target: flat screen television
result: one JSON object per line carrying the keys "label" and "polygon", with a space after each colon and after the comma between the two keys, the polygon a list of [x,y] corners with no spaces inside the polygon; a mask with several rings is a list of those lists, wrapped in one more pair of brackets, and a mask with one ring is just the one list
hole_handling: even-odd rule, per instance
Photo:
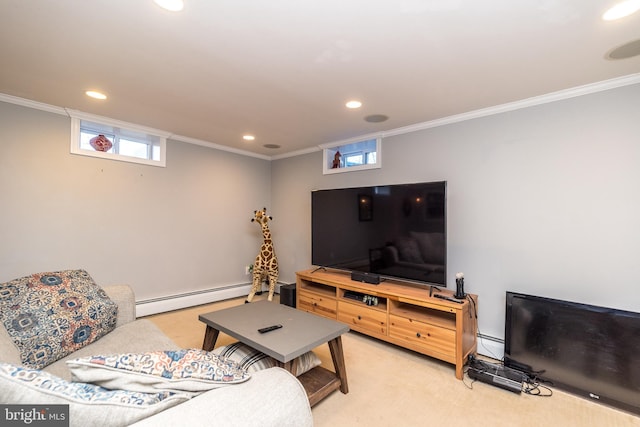
{"label": "flat screen television", "polygon": [[532,373],[542,380],[583,397],[636,413],[640,413],[640,313],[626,311],[511,292],[506,292],[505,352],[504,362],[506,366]]}
{"label": "flat screen television", "polygon": [[385,278],[393,278],[421,284],[446,287],[447,230],[446,225],[446,182],[422,183],[389,185],[312,191],[312,264],[321,267],[369,273]]}

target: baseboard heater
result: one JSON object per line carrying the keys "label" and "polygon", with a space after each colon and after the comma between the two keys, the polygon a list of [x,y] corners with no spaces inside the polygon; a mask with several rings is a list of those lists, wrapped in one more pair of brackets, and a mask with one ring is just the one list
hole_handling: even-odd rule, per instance
{"label": "baseboard heater", "polygon": [[141,317],[164,312],[181,309],[214,302],[248,295],[251,288],[251,284],[243,284],[232,285],[203,290],[136,301],[136,316]]}
{"label": "baseboard heater", "polygon": [[[164,312],[186,308],[249,295],[252,285],[249,283],[238,284],[223,286],[215,288],[184,293],[136,301],[136,316],[141,317]],[[279,292],[279,287],[286,284],[278,282],[275,292]]]}

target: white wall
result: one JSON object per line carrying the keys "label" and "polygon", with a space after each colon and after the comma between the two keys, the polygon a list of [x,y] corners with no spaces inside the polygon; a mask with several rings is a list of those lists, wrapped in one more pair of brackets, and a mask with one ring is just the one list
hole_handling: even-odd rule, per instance
{"label": "white wall", "polygon": [[[169,140],[167,144],[167,168],[162,168],[74,155],[70,154],[70,119],[65,116],[0,102],[0,282],[37,272],[73,268],[85,268],[99,284],[126,283],[133,285],[138,301],[247,284],[251,279],[244,274],[244,266],[252,263],[262,241],[260,228],[250,222],[254,210],[270,205],[270,161]],[[198,296],[190,298],[190,304],[198,304]]]}
{"label": "white wall", "polygon": [[482,334],[503,339],[505,290],[510,290],[636,311],[640,311],[640,261],[640,84],[383,139],[383,169],[322,176],[320,152],[274,161],[272,168],[272,202],[280,217],[276,236],[281,262],[281,279],[294,282],[296,270],[310,267],[310,193],[312,189],[443,180],[448,181],[448,288],[455,289],[454,274],[462,270],[465,274],[466,291],[479,294],[479,327]]}
{"label": "white wall", "polygon": [[71,268],[86,268],[99,283],[131,283],[140,301],[192,293],[185,301],[189,305],[200,303],[198,292],[249,283],[243,267],[253,261],[261,242],[260,229],[250,222],[253,211],[266,205],[274,218],[271,227],[280,266],[280,282],[293,283],[296,271],[310,267],[310,193],[312,189],[443,180],[448,181],[449,288],[454,288],[454,272],[465,271],[467,291],[480,295],[479,331],[487,335],[503,338],[504,292],[509,290],[640,311],[640,293],[636,290],[640,269],[640,166],[640,84],[383,139],[383,169],[322,176],[321,152],[271,162],[169,140],[167,169],[71,155],[69,151],[70,124],[68,117],[1,102],[0,106],[0,282],[35,272]]}

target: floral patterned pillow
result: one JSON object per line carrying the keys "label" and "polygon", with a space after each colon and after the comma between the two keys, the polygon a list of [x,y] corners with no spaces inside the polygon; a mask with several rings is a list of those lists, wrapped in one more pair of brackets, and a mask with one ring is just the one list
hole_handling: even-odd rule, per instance
{"label": "floral patterned pillow", "polygon": [[200,349],[185,349],[173,351],[160,351],[141,353],[131,353],[101,356],[92,356],[66,361],[74,380],[93,383],[112,389],[123,389],[142,392],[170,391],[197,394],[215,388],[247,381],[251,376],[238,363]]}
{"label": "floral patterned pillow", "polygon": [[65,404],[69,405],[69,416],[71,425],[96,426],[104,427],[128,425],[157,413],[178,404],[189,400],[190,396],[183,394],[176,394],[168,392],[142,393],[123,390],[111,390],[92,384],[69,382],[48,373],[5,363],[0,363],[0,402],[15,404],[37,404],[42,405]]}
{"label": "floral patterned pillow", "polygon": [[22,365],[32,368],[40,369],[97,340],[115,328],[118,307],[84,270],[67,270],[34,274],[0,284],[0,319],[20,353]]}

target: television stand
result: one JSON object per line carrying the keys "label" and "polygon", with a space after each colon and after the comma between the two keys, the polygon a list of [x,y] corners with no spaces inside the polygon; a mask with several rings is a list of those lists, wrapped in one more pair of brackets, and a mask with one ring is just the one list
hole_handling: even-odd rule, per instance
{"label": "television stand", "polygon": [[[353,281],[348,272],[332,271],[316,271],[312,269],[296,272],[296,308],[345,323],[353,330],[370,336],[444,361],[455,365],[455,374],[458,379],[463,379],[463,368],[469,354],[475,354],[477,347],[477,295],[467,294],[473,300],[474,305],[467,299],[454,302],[446,299],[435,298],[435,294],[453,298],[454,293],[448,290],[410,284],[391,280],[375,285]],[[353,296],[362,296],[362,300]]]}

